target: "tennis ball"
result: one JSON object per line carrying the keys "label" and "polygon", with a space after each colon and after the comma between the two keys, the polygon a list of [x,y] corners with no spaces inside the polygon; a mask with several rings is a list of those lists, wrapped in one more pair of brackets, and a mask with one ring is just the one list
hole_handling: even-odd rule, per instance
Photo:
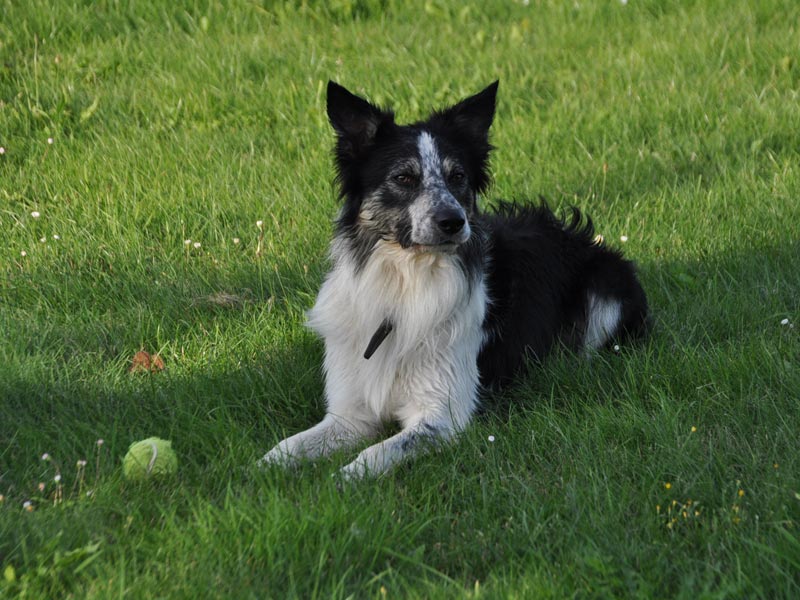
{"label": "tennis ball", "polygon": [[123,460],[123,471],[126,478],[132,480],[142,480],[154,477],[159,477],[176,474],[178,464],[177,456],[171,447],[171,442],[156,437],[152,437],[131,444]]}

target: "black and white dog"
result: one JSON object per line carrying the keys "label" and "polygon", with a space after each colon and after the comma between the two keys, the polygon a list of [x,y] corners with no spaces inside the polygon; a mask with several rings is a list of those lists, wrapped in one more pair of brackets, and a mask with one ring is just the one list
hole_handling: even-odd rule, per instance
{"label": "black and white dog", "polygon": [[467,425],[479,402],[480,391],[505,383],[521,370],[528,359],[541,359],[558,343],[577,350],[595,350],[623,337],[642,334],[648,321],[647,302],[632,264],[594,239],[592,225],[575,208],[568,223],[559,219],[545,206],[504,205],[494,214],[481,214],[476,201],[489,184],[489,129],[494,117],[497,83],[424,121],[405,126],[396,124],[393,113],[378,108],[331,81],[327,90],[327,113],[337,136],[335,159],[343,202],[331,248],[332,267],[308,316],[308,325],[324,338],[327,415],[314,427],[283,440],[262,458],[260,464],[288,464],[352,447],[379,434],[385,422],[399,421],[401,432],[364,449],[341,473],[348,478],[379,474],[420,449],[452,437]]}

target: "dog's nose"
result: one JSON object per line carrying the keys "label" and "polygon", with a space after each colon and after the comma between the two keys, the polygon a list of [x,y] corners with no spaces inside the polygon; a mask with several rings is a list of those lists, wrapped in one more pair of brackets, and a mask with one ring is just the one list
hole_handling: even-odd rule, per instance
{"label": "dog's nose", "polygon": [[437,225],[442,232],[448,235],[453,235],[461,231],[465,224],[465,220],[463,214],[458,211],[452,210],[445,210],[440,212],[436,216],[436,221]]}

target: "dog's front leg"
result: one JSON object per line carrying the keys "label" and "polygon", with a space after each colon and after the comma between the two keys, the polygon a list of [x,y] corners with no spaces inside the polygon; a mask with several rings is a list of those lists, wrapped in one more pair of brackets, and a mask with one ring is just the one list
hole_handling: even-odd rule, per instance
{"label": "dog's front leg", "polygon": [[433,448],[451,438],[455,432],[453,424],[435,424],[424,421],[415,425],[407,427],[395,435],[362,451],[355,460],[341,469],[342,476],[346,479],[360,479],[366,476],[373,476],[382,474],[400,462],[420,452]]}
{"label": "dog's front leg", "polygon": [[287,438],[280,442],[258,461],[259,466],[265,466],[271,464],[279,464],[285,466],[290,466],[303,459],[313,459],[327,455],[337,450],[349,448],[366,438],[374,436],[377,429],[369,423],[352,419],[347,419],[328,413],[321,422],[309,429]]}

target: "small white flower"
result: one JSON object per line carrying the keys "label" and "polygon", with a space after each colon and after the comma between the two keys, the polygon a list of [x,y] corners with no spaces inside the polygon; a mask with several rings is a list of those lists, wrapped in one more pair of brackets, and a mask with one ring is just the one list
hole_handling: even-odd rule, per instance
{"label": "small white flower", "polygon": [[620,2],[623,6],[626,5],[627,5],[628,1],[629,0],[620,0]]}
{"label": "small white flower", "polygon": [[50,145],[52,145],[54,141],[52,137],[48,137],[47,142]]}
{"label": "small white flower", "polygon": [[35,219],[39,218],[40,216],[40,212],[36,211],[32,211],[31,213],[31,217]]}
{"label": "small white flower", "polygon": [[60,236],[57,234],[55,234],[52,236],[54,240],[60,240]]}
{"label": "small white flower", "polygon": [[82,459],[77,461],[76,466],[80,468],[84,467],[87,465],[87,461]]}
{"label": "small white flower", "polygon": [[46,236],[42,236],[44,237],[41,237],[39,241],[42,243],[45,243],[47,240]]}
{"label": "small white flower", "polygon": [[789,325],[790,321],[788,318],[785,318],[781,320],[780,324],[783,326]]}
{"label": "small white flower", "polygon": [[61,474],[57,474],[54,476],[54,480],[57,484],[58,483],[61,481]]}
{"label": "small white flower", "polygon": [[96,445],[99,447],[103,445],[104,444],[104,440],[102,438],[97,440]]}
{"label": "small white flower", "polygon": [[30,510],[32,507],[32,503],[29,501],[25,501],[23,504],[23,508],[27,510]]}
{"label": "small white flower", "polygon": [[187,246],[191,245],[192,241],[191,239],[185,239],[183,243],[184,243],[185,246]]}
{"label": "small white flower", "polygon": [[23,249],[20,253],[21,257],[25,257],[27,256],[27,252],[24,250]]}
{"label": "small white flower", "polygon": [[258,220],[256,223],[257,228],[262,229],[263,227],[263,220]]}
{"label": "small white flower", "polygon": [[50,455],[48,453],[44,453],[41,457],[41,460],[46,461],[47,461],[50,459]]}
{"label": "small white flower", "polygon": [[199,242],[194,242],[193,246],[196,250],[197,249],[201,248],[201,243]]}
{"label": "small white flower", "polygon": [[43,482],[39,482],[37,487],[39,491],[40,492],[44,492],[45,488],[45,484]]}
{"label": "small white flower", "polygon": [[91,497],[93,494],[93,490],[89,490],[86,492],[86,496],[88,497]]}
{"label": "small white flower", "polygon": [[615,344],[613,347],[613,349],[615,352],[619,352],[620,350],[620,346]]}
{"label": "small white flower", "polygon": [[236,246],[237,245],[240,243],[240,238],[236,237],[234,239],[233,237],[233,242]]}
{"label": "small white flower", "polygon": [[621,236],[620,237],[620,241],[624,243],[628,241],[628,237],[627,235],[623,235]]}
{"label": "small white flower", "polygon": [[494,442],[496,438],[495,437],[494,435],[489,435],[488,437],[488,441],[490,442]]}
{"label": "small white flower", "polygon": [[0,155],[6,154],[5,153],[5,149],[4,147],[0,147]]}

